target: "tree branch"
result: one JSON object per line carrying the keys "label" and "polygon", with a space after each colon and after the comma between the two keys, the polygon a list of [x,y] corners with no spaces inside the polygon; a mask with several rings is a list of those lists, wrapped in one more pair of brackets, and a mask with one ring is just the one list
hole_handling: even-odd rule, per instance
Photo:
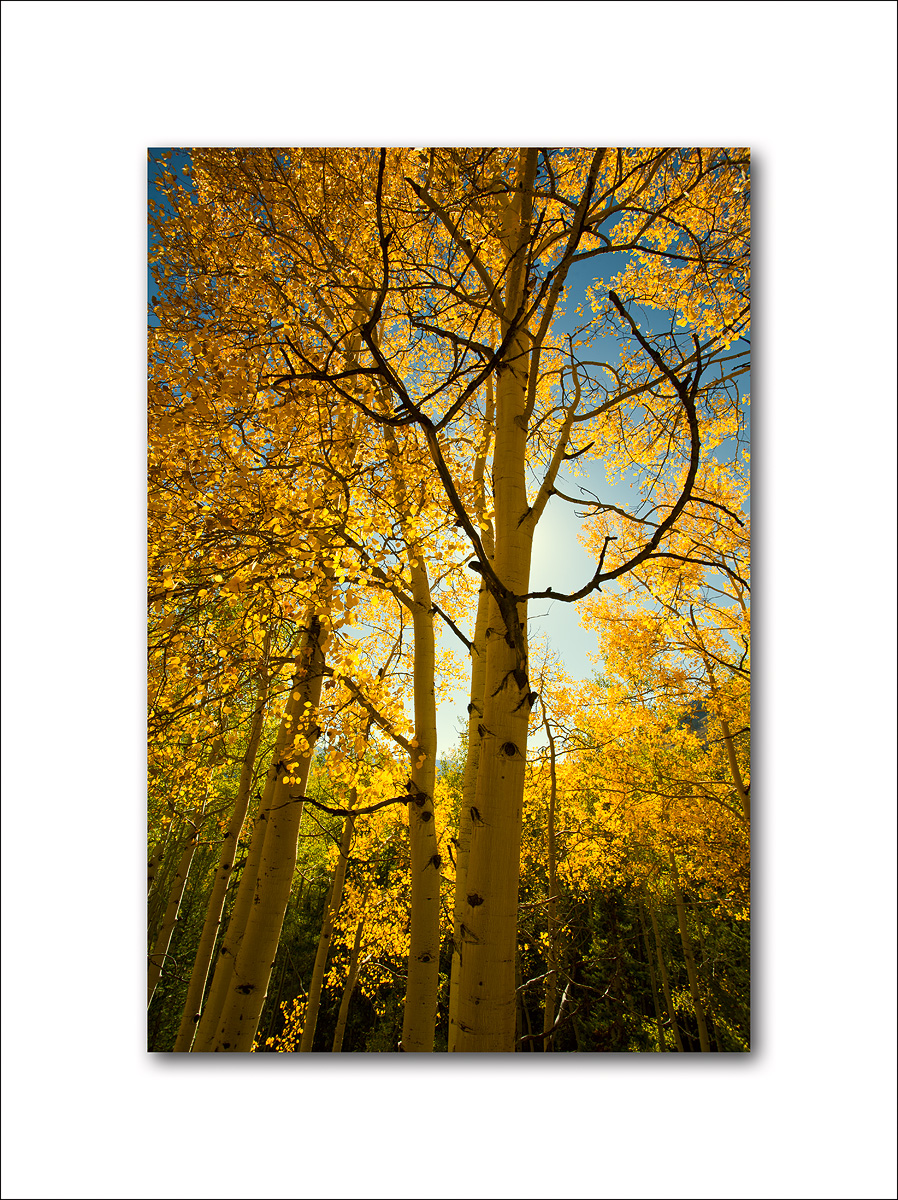
{"label": "tree branch", "polygon": [[465,646],[468,652],[470,652],[472,644],[464,635],[452,619],[435,603],[432,604],[431,612],[439,615],[453,631],[459,639]]}
{"label": "tree branch", "polygon": [[282,805],[274,806],[270,811],[286,807],[290,803],[299,803],[308,804],[331,815],[346,816],[368,815],[392,804],[413,802],[415,798],[412,793],[407,795],[392,797],[369,806],[352,808],[335,807],[326,805],[307,796],[291,796],[288,802]]}
{"label": "tree branch", "polygon": [[703,367],[701,348],[695,335],[693,339],[696,351],[696,368],[694,374],[681,381],[643,336],[629,315],[615,292],[610,291],[610,298],[629,325],[634,335],[644,350],[673,386],[679,397],[686,414],[690,437],[690,457],[687,475],[681,494],[665,520],[660,523],[654,535],[642,550],[607,574],[602,574],[604,551],[597,570],[592,580],[578,591],[569,595],[560,594],[549,590],[529,593],[519,599],[549,598],[572,602],[582,598],[599,588],[601,583],[607,582],[627,573],[652,555],[666,532],[672,527],[690,498],[698,469],[700,456],[700,437],[695,405],[695,400]]}

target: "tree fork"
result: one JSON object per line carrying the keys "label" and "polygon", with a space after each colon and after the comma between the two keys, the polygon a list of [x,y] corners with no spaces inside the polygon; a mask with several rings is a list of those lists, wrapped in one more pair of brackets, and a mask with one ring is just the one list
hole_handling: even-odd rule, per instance
{"label": "tree fork", "polygon": [[[528,509],[525,478],[527,371],[530,349],[529,338],[518,329],[510,340],[507,369],[497,375],[495,448],[493,469],[495,509],[495,563],[481,572],[489,584],[498,579],[502,590],[490,588],[483,726],[494,735],[482,741],[474,804],[482,820],[472,822],[470,853],[463,906],[459,979],[457,1052],[513,1052],[515,1040],[515,965],[521,825],[529,711],[519,706],[523,694],[502,685],[516,671],[526,670],[525,610],[521,613],[515,598],[527,590],[533,532],[528,521],[523,527],[519,517]],[[503,334],[511,316],[521,310],[524,297],[536,151],[520,151],[516,188],[504,213],[502,234],[509,266]]]}

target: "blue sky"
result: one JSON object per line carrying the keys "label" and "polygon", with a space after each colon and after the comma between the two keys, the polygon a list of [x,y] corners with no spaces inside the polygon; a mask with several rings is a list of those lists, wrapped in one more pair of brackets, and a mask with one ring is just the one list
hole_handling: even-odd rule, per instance
{"label": "blue sky", "polygon": [[[148,147],[147,178],[148,199],[152,197],[158,201],[163,199],[162,195],[156,190],[156,183],[159,176],[166,167],[179,175],[183,175],[183,167],[189,164],[190,160],[189,155],[186,151],[178,151],[172,154],[168,164],[160,164],[156,160],[161,152],[167,148]],[[148,301],[153,297],[153,277],[147,264],[147,289]],[[158,321],[151,307],[148,311],[148,320],[150,325],[157,325]],[[150,249],[148,236],[148,251]]]}

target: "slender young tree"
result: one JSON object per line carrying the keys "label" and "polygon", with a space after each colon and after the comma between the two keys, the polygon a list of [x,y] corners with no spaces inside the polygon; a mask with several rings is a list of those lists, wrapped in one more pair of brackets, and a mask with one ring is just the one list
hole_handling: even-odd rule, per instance
{"label": "slender young tree", "polygon": [[646,953],[646,965],[648,970],[652,992],[658,1036],[658,1046],[659,1052],[667,1052],[667,1047],[664,1029],[664,1024],[650,946],[643,905],[639,903],[639,917],[641,930]]}
{"label": "slender young tree", "polygon": [[268,699],[268,663],[271,641],[270,632],[266,632],[263,645],[256,700],[252,716],[248,740],[243,756],[237,793],[228,826],[223,838],[222,852],[212,889],[191,975],[181,1023],[174,1047],[174,1052],[189,1052],[201,1014],[203,998],[228,888],[232,875],[237,848],[248,810],[259,744],[261,738]]}
{"label": "slender young tree", "polygon": [[184,847],[176,868],[161,926],[148,961],[148,980],[147,1007],[152,1000],[167,958],[191,864],[198,844],[200,826],[197,822],[193,828]]}
{"label": "slender young tree", "polygon": [[685,1052],[676,1019],[676,1010],[672,1002],[668,973],[663,954],[662,945],[657,918],[654,908],[649,905],[649,912],[655,943],[659,968],[666,1008],[677,1052]]}
{"label": "slender young tree", "polygon": [[369,889],[365,888],[361,901],[361,914],[357,922],[348,967],[346,981],[342,995],[332,1047],[332,1053],[341,1053],[348,1016],[350,1001],[357,982],[360,969],[360,949],[365,920],[365,907],[367,902]]}
{"label": "slender young tree", "polygon": [[548,969],[545,988],[543,1038],[543,1051],[547,1052],[553,1049],[550,1033],[555,1022],[555,1003],[557,987],[557,890],[556,811],[557,791],[556,746],[551,724],[544,710],[544,725],[549,745],[550,790],[547,817],[546,840],[548,880],[548,892],[546,908],[547,926],[547,957]]}
{"label": "slender young tree", "polygon": [[310,614],[273,756],[228,931],[222,945],[206,1009],[200,1022],[193,1050],[210,1052],[250,1051],[263,1006],[293,880],[298,832],[302,814],[302,802],[319,730],[316,722],[324,671],[324,632],[319,616]]}
{"label": "slender young tree", "polygon": [[[318,943],[306,1004],[303,1028],[299,1049],[301,1053],[311,1052],[317,1024],[321,995],[334,928],[343,900],[343,893],[356,818],[348,814],[344,819],[338,855],[331,884],[325,905],[325,911]],[[354,803],[357,798],[354,794],[350,804]]]}
{"label": "slender young tree", "polygon": [[685,904],[674,854],[672,850],[669,855],[671,878],[674,889],[679,930],[695,1018],[699,1033],[700,1048],[703,1053],[711,1052],[704,1007],[702,1001],[692,940],[687,925]]}

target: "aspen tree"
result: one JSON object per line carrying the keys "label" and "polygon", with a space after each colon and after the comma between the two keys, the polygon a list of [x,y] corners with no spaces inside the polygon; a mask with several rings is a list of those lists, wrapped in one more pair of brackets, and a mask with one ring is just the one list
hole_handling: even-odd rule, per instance
{"label": "aspen tree", "polygon": [[720,693],[715,676],[713,667],[703,643],[696,624],[694,611],[690,611],[690,616],[693,632],[697,642],[714,701],[718,704],[721,714],[718,718],[722,732],[727,759],[727,763],[745,823],[750,826],[751,816],[749,793],[739,766],[731,727],[727,719],[723,715],[723,708],[720,702]]}
{"label": "aspen tree", "polygon": [[508,356],[497,381],[493,478],[495,513],[495,556],[492,570],[505,590],[504,614],[492,594],[489,601],[483,714],[475,802],[470,808],[471,832],[460,933],[456,1051],[509,1051],[513,1049],[515,1024],[515,956],[521,816],[528,721],[530,708],[524,635],[526,612],[514,598],[527,592],[532,531],[525,523],[528,507],[524,475],[529,344],[524,332],[513,327],[514,317],[524,304],[526,283],[525,248],[530,236],[531,196],[536,169],[536,151],[520,154],[513,194],[503,213],[502,234],[508,273],[501,328],[503,340],[511,333]]}
{"label": "aspen tree", "polygon": [[251,1050],[267,989],[293,879],[302,803],[318,732],[316,721],[323,677],[325,633],[319,616],[312,611],[309,617],[282,722],[228,931],[221,949],[210,993],[193,1047],[194,1051],[235,1052]]}
{"label": "aspen tree", "polygon": [[555,825],[557,790],[556,755],[555,741],[548,717],[544,714],[544,725],[549,743],[550,759],[550,793],[547,820],[547,857],[548,879],[547,918],[547,955],[548,971],[545,989],[543,1036],[543,1051],[547,1052],[553,1049],[550,1032],[555,1022],[555,1002],[557,986],[556,908],[557,902],[556,846]]}
{"label": "aspen tree", "polygon": [[438,849],[434,816],[437,741],[434,687],[434,633],[429,584],[425,567],[414,559],[411,566],[415,647],[414,676],[415,736],[412,743],[410,774],[412,802],[408,807],[409,821],[411,887],[410,942],[407,985],[401,1046],[404,1051],[432,1051],[438,990],[441,859]]}
{"label": "aspen tree", "polygon": [[640,925],[646,952],[646,963],[649,974],[657,1025],[659,1052],[667,1052],[667,1047],[663,1019],[658,993],[658,989],[646,924],[643,905],[639,903],[638,908]]}
{"label": "aspen tree", "polygon": [[203,997],[229,884],[231,879],[238,845],[248,810],[259,742],[261,738],[268,698],[268,660],[271,642],[270,631],[266,631],[262,651],[262,661],[259,670],[257,695],[247,743],[243,756],[239,781],[233,809],[224,837],[220,861],[216,872],[192,971],[180,1027],[173,1050],[177,1052],[189,1052],[201,1014]]}
{"label": "aspen tree", "polygon": [[151,1002],[168,954],[191,864],[198,844],[199,834],[199,825],[195,824],[181,855],[174,876],[161,926],[148,961],[148,982],[147,1007]]}
{"label": "aspen tree", "polygon": [[[471,660],[471,679],[469,696],[467,749],[457,827],[456,846],[456,882],[453,910],[453,935],[450,985],[448,1050],[455,1051],[458,1029],[458,1008],[460,956],[464,918],[467,912],[466,886],[471,834],[482,738],[486,673],[486,633],[490,607],[490,596],[485,582],[481,578],[472,640],[469,651]],[[474,466],[473,483],[478,501],[476,511],[484,549],[490,562],[494,559],[494,528],[486,509],[485,476],[490,454],[494,416],[494,395],[493,380],[491,376],[486,382],[486,404],[483,432]]]}
{"label": "aspen tree", "polygon": [[[536,389],[541,341],[549,327],[545,313],[536,334],[530,333],[521,318],[530,287],[528,249],[532,236],[533,194],[538,152],[520,151],[511,196],[502,213],[501,235],[507,279],[501,310],[500,335],[508,348],[497,376],[493,474],[495,553],[493,565],[480,561],[480,569],[491,586],[486,651],[483,729],[474,805],[471,809],[471,839],[461,926],[456,1051],[512,1051],[515,1040],[515,953],[522,811],[529,715],[537,694],[531,692],[527,669],[526,604],[519,599],[528,591],[533,533],[554,484],[571,428],[573,407],[534,505],[528,503],[525,475],[528,422]],[[602,151],[592,159],[588,185],[576,209],[572,229],[554,284],[556,300],[583,228]]]}
{"label": "aspen tree", "polygon": [[649,905],[649,912],[655,943],[659,969],[667,1012],[677,1052],[685,1052],[676,1019],[676,1011],[672,1002],[668,973],[663,954],[661,939],[655,909]]}
{"label": "aspen tree", "polygon": [[156,881],[158,871],[163,860],[165,848],[167,844],[170,828],[169,826],[165,835],[156,841],[150,852],[147,865],[148,871],[148,897],[152,890]]}
{"label": "aspen tree", "polygon": [[698,1028],[701,1052],[710,1052],[710,1044],[705,1016],[699,988],[698,976],[692,943],[686,920],[685,904],[681,887],[674,853],[670,851],[669,857],[679,929],[695,1017]]}
{"label": "aspen tree", "polygon": [[361,899],[361,914],[357,923],[349,960],[346,983],[342,994],[332,1047],[332,1053],[342,1053],[342,1047],[348,1016],[350,1001],[357,982],[360,968],[360,949],[365,919],[365,908],[369,890],[366,886]]}
{"label": "aspen tree", "polygon": [[[325,904],[325,909],[306,1004],[299,1050],[302,1054],[312,1050],[318,1015],[322,988],[336,919],[340,911],[355,822],[355,818],[349,814],[344,819],[337,861]],[[350,807],[355,804],[357,798],[354,793],[350,802]]]}
{"label": "aspen tree", "polygon": [[391,428],[384,427],[384,437],[397,495],[399,521],[403,531],[412,595],[406,599],[412,615],[414,638],[413,695],[415,732],[410,744],[410,803],[408,807],[411,891],[410,942],[401,1049],[407,1052],[433,1052],[439,975],[439,932],[441,865],[434,817],[437,747],[435,685],[435,643],[432,599],[422,540],[413,530],[412,498],[403,472],[398,444]]}
{"label": "aspen tree", "polygon": [[484,693],[486,678],[486,631],[489,614],[489,593],[483,584],[480,590],[471,650],[471,683],[468,710],[468,747],[464,770],[461,803],[459,809],[456,842],[456,884],[453,909],[453,951],[450,981],[449,1029],[448,1048],[450,1052],[455,1051],[458,1031],[458,1011],[459,977],[464,918],[467,913],[467,872],[476,795],[476,786],[483,729]]}

